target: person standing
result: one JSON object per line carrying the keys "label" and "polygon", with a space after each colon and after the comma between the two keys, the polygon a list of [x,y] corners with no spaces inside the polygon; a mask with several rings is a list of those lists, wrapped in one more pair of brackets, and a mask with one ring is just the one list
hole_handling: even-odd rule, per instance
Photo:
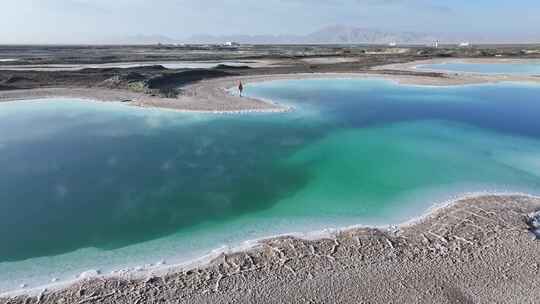
{"label": "person standing", "polygon": [[238,88],[240,98],[241,96],[242,98],[242,95],[244,88],[242,81],[239,81]]}

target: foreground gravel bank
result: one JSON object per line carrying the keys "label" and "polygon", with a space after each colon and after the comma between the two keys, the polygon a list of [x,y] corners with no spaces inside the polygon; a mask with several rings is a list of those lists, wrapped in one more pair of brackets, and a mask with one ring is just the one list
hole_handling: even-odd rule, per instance
{"label": "foreground gravel bank", "polygon": [[264,241],[257,248],[244,252],[221,256],[207,266],[148,277],[140,280],[118,279],[97,279],[81,282],[64,290],[51,292],[44,291],[36,297],[3,298],[0,303],[243,303],[505,303],[537,303],[540,292],[540,241],[534,239],[530,232],[529,215],[540,209],[540,199],[522,196],[484,196],[464,199],[435,212],[418,222],[397,228],[391,231],[367,228],[353,229],[339,233],[334,238],[311,241],[286,237]]}

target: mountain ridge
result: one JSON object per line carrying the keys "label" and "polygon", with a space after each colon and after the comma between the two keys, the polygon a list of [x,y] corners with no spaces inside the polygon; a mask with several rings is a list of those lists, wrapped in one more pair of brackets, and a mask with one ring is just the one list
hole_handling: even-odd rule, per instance
{"label": "mountain ridge", "polygon": [[340,25],[336,25],[326,27],[306,35],[206,35],[194,35],[187,39],[186,43],[201,43],[205,44],[214,43],[223,43],[227,41],[232,41],[247,44],[386,44],[390,43],[413,44],[422,44],[431,43],[438,39],[437,35],[433,34],[409,32],[384,31],[376,29],[344,26]]}

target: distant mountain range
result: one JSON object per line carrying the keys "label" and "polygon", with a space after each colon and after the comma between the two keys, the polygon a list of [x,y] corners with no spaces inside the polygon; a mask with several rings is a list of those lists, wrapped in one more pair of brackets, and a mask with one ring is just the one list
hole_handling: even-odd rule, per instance
{"label": "distant mountain range", "polygon": [[110,37],[102,40],[94,41],[94,43],[101,44],[109,44],[130,45],[146,45],[162,43],[163,44],[175,44],[181,41],[162,35],[134,35],[132,36]]}
{"label": "distant mountain range", "polygon": [[538,42],[540,39],[533,39],[527,35],[523,34],[519,35],[513,35],[513,39],[499,39],[500,37],[492,37],[469,34],[454,34],[386,31],[375,29],[337,25],[324,28],[306,35],[196,35],[184,40],[176,39],[160,35],[140,35],[109,39],[104,43],[121,44],[155,44],[159,43],[168,44],[186,43],[189,44],[220,44],[231,41],[246,44],[387,44],[391,43],[402,44],[430,44],[437,40],[443,43],[457,43],[465,41],[470,41],[473,43],[492,43],[499,42],[503,43],[532,42]]}
{"label": "distant mountain range", "polygon": [[396,32],[365,28],[342,26],[330,26],[306,35],[232,35],[224,36],[202,35],[193,36],[186,41],[186,43],[201,43],[205,44],[214,43],[222,43],[228,41],[233,41],[246,44],[386,44],[394,42],[400,44],[422,44],[431,43],[437,40],[452,42],[460,41],[455,37],[451,37],[447,35],[442,36],[433,34],[410,32]]}

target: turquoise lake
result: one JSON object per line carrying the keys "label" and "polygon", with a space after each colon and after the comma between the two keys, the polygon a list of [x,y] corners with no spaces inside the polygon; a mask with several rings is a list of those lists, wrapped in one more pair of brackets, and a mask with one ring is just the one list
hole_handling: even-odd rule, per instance
{"label": "turquoise lake", "polygon": [[248,85],[245,92],[250,96],[269,99],[295,107],[295,111],[288,113],[237,115],[185,114],[162,110],[142,109],[114,103],[94,103],[64,99],[0,103],[0,289],[0,293],[27,284],[31,287],[46,284],[53,278],[69,281],[85,270],[98,269],[105,272],[147,265],[163,260],[170,264],[191,260],[223,246],[239,246],[245,241],[284,233],[313,231],[359,224],[374,225],[396,224],[422,214],[432,205],[465,193],[483,191],[540,193],[540,85],[510,83],[445,87],[404,86],[378,79],[316,79],[277,81]]}
{"label": "turquoise lake", "polygon": [[514,63],[449,63],[427,64],[417,66],[417,69],[453,72],[488,74],[497,74],[520,75],[540,75],[540,61],[534,64]]}

